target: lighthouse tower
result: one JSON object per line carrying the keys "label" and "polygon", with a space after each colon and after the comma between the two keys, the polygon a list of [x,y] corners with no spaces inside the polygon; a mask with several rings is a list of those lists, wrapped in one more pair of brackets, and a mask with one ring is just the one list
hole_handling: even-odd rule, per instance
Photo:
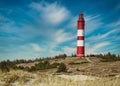
{"label": "lighthouse tower", "polygon": [[82,58],[84,58],[85,54],[84,56],[84,27],[85,23],[83,15],[83,13],[80,13],[79,18],[77,24],[77,57]]}

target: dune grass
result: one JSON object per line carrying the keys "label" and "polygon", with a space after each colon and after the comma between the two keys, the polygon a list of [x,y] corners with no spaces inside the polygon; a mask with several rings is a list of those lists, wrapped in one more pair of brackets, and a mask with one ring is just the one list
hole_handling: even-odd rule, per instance
{"label": "dune grass", "polygon": [[[40,78],[35,81],[36,85],[37,86],[37,85],[40,86],[49,86],[47,85],[52,86],[120,86],[120,81],[119,83],[120,79],[119,77],[113,78],[103,78],[95,80],[91,80],[81,81],[77,80],[79,81],[75,80],[71,80],[67,79],[59,78],[55,76],[40,76],[42,77],[38,77]],[[42,85],[39,84],[42,83]]]}
{"label": "dune grass", "polygon": [[[56,76],[58,75],[48,75],[33,73],[31,73],[19,70],[15,70],[17,71],[11,71],[7,73],[0,73],[0,86],[120,86],[120,76],[114,77],[110,78],[112,77],[107,78],[109,77],[105,78],[105,77],[100,79],[92,80],[81,81],[66,79],[58,77]],[[5,82],[3,83],[1,85],[1,82]]]}

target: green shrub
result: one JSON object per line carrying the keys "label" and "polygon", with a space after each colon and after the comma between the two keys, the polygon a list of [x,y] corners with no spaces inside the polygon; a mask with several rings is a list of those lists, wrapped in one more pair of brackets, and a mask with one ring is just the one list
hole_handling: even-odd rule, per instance
{"label": "green shrub", "polygon": [[60,63],[60,65],[58,67],[57,72],[67,72],[67,69],[65,64],[64,63]]}
{"label": "green shrub", "polygon": [[0,68],[2,71],[3,72],[9,72],[10,70],[10,68],[5,61],[4,61],[0,63]]}
{"label": "green shrub", "polygon": [[68,56],[65,54],[60,54],[62,55],[55,56],[55,59],[64,59]]}
{"label": "green shrub", "polygon": [[115,55],[116,54],[112,54],[109,52],[103,56],[101,56],[102,60],[100,60],[104,62],[108,62],[119,61],[120,59],[120,58]]}
{"label": "green shrub", "polygon": [[50,64],[49,61],[47,61],[41,62],[43,61],[39,62],[38,64],[35,64],[35,66],[30,67],[32,68],[24,68],[25,70],[30,72],[39,70],[43,70],[53,68],[58,68],[56,67],[60,64],[58,63],[56,63]]}
{"label": "green shrub", "polygon": [[51,63],[51,68],[58,68],[56,67],[60,64],[58,63],[53,63],[52,65]]}
{"label": "green shrub", "polygon": [[69,65],[77,65],[81,64],[90,63],[86,61],[82,62],[70,62]]}

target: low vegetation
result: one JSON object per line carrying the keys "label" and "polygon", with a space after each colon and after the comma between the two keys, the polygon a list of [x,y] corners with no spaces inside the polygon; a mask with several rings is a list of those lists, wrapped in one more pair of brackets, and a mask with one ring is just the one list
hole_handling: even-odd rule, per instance
{"label": "low vegetation", "polygon": [[87,55],[87,57],[95,57],[102,58],[101,62],[102,61],[103,62],[107,62],[120,61],[120,56],[119,55],[111,54],[109,51],[108,53],[103,55],[104,54],[100,54],[94,55],[95,54]]}
{"label": "low vegetation", "polygon": [[[64,59],[63,60],[68,57],[67,56],[66,54],[62,54],[54,57],[44,58],[39,58],[38,60],[38,58],[34,60],[22,60],[8,61],[10,60],[5,61],[1,61],[0,64],[0,70],[3,72],[8,72],[12,69],[15,70],[19,69],[31,72],[33,71],[42,70],[46,69],[57,68],[57,66],[61,67],[58,65],[62,65],[64,64],[60,64],[56,62],[55,62],[51,64],[50,65],[49,60],[53,60],[52,59],[56,61],[60,59]],[[102,63],[103,62],[107,62],[120,61],[120,57],[118,54],[118,56],[114,54],[111,54],[110,52],[108,53],[103,55],[103,54],[96,55],[92,54],[91,55],[87,55],[87,57],[96,57],[101,58]],[[30,67],[16,66],[17,64],[26,63],[31,63],[36,62],[37,60],[38,64],[34,64],[36,65]],[[84,62],[78,63],[80,62],[76,63],[78,62],[70,62],[69,65],[74,65],[87,63],[88,62]],[[72,54],[72,56],[71,57],[77,56]],[[58,71],[59,73],[59,68]]]}
{"label": "low vegetation", "polygon": [[58,67],[57,72],[67,72],[67,68],[65,64],[64,63],[60,63],[60,65]]}
{"label": "low vegetation", "polygon": [[[65,54],[56,56],[55,57],[31,60],[22,60],[8,61],[10,60],[0,62],[0,86],[49,86],[47,85],[52,86],[120,86],[120,74],[119,65],[120,57],[114,54],[108,53],[104,55],[103,54],[97,55],[91,55],[91,57],[97,57],[97,58],[90,59],[93,63],[91,63],[86,60],[87,59],[82,59],[67,57]],[[73,75],[77,74],[79,75],[82,74],[88,76],[95,76],[100,78],[101,79],[91,80],[81,81],[76,79],[74,80],[68,79],[61,77],[57,77],[60,76],[56,74],[66,74],[75,76]],[[34,65],[28,66],[23,66],[27,64],[27,65],[30,63],[35,63]],[[17,65],[19,64],[25,64],[23,65]],[[97,63],[97,60],[98,59],[99,60]],[[41,72],[44,71],[45,69],[45,72]],[[95,61],[96,61],[96,63],[94,63]],[[73,56],[75,56],[74,54]],[[50,70],[47,70],[48,69]],[[40,70],[42,71],[39,71]]]}
{"label": "low vegetation", "polygon": [[88,61],[83,61],[85,62],[70,62],[69,65],[78,65],[82,64],[89,63]]}
{"label": "low vegetation", "polygon": [[102,55],[101,54],[101,58],[104,60],[101,61],[107,62],[120,61],[120,56],[118,55],[117,57],[115,54],[111,54],[110,51],[108,54]]}
{"label": "low vegetation", "polygon": [[53,68],[58,68],[56,67],[60,64],[58,63],[56,63],[50,64],[49,61],[46,61],[42,62],[37,63],[39,64],[34,64],[36,65],[29,68],[27,67],[28,68],[23,68],[26,70],[30,72],[40,70],[50,69]]}
{"label": "low vegetation", "polygon": [[18,70],[16,71],[12,71],[5,73],[1,73],[0,75],[0,79],[2,82],[2,83],[0,82],[0,86],[49,86],[47,85],[52,86],[120,86],[120,76],[118,75],[117,77],[109,78],[104,78],[93,80],[84,80],[86,81],[76,80],[77,79],[73,80],[69,79],[61,78],[55,75],[50,76],[48,75],[44,75],[31,73],[23,71]]}
{"label": "low vegetation", "polygon": [[[17,69],[28,71],[30,72],[40,70],[49,69],[54,68],[58,68],[56,67],[60,64],[59,63],[55,63],[57,62],[51,64],[50,65],[49,60],[56,59],[64,59],[68,56],[66,54],[62,54],[54,57],[44,58],[39,58],[38,60],[38,58],[34,60],[19,60],[11,61],[9,60],[5,61],[1,61],[0,64],[0,70],[3,72],[8,72],[12,69],[13,70],[19,70]],[[29,67],[17,66],[15,65],[23,63],[30,63],[35,62],[38,61],[39,63],[34,65],[34,66]]]}

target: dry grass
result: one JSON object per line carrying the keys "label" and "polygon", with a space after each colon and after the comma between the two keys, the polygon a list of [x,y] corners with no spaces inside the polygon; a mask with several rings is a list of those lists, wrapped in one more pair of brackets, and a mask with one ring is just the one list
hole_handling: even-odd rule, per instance
{"label": "dry grass", "polygon": [[[120,86],[120,81],[119,83],[120,78],[113,78],[115,79],[106,78],[94,80],[87,80],[85,81],[73,80],[61,78],[59,78],[55,76],[42,76],[37,80],[36,80],[35,84],[36,82],[36,86],[48,86],[48,85],[51,86]],[[42,82],[42,85],[41,84]]]}
{"label": "dry grass", "polygon": [[[95,58],[90,58],[91,61],[93,61],[93,63],[89,62],[85,59],[71,58],[65,58],[67,59],[54,60],[50,60],[50,63],[58,62],[58,63],[62,62],[66,64],[67,67],[71,73],[59,73],[62,74],[68,74],[66,78],[62,77],[60,77],[54,73],[57,69],[50,69],[46,70],[36,71],[33,73],[31,71],[31,73],[20,70],[13,70],[9,72],[3,73],[0,70],[0,86],[120,86],[120,69],[119,67],[120,61],[112,62],[100,62],[100,60]],[[82,74],[89,76],[87,80],[82,80],[80,76]],[[29,66],[37,64],[35,63],[31,63],[27,64],[21,64],[23,66]],[[101,77],[98,79],[89,79],[90,78],[94,76],[95,77]],[[55,74],[56,75],[51,75],[51,74]],[[69,64],[72,63],[72,65]],[[20,66],[20,64],[18,65]],[[78,76],[76,76],[77,74]]]}
{"label": "dry grass", "polygon": [[[18,82],[21,84],[23,84],[29,81],[29,78],[33,78],[33,75],[27,72],[20,70],[13,70],[11,71],[6,73],[2,73],[1,71],[0,77],[0,81],[1,83],[2,81],[2,86],[11,86],[13,83]],[[0,82],[0,86],[1,86],[1,84]]]}
{"label": "dry grass", "polygon": [[11,71],[7,73],[0,73],[0,86],[120,86],[120,77],[119,75],[116,77],[103,78],[99,79],[91,80],[84,80],[84,81],[73,79],[72,80],[68,78],[68,79],[58,77],[58,75],[42,75],[38,73],[39,74],[30,73],[18,70],[16,71]]}

